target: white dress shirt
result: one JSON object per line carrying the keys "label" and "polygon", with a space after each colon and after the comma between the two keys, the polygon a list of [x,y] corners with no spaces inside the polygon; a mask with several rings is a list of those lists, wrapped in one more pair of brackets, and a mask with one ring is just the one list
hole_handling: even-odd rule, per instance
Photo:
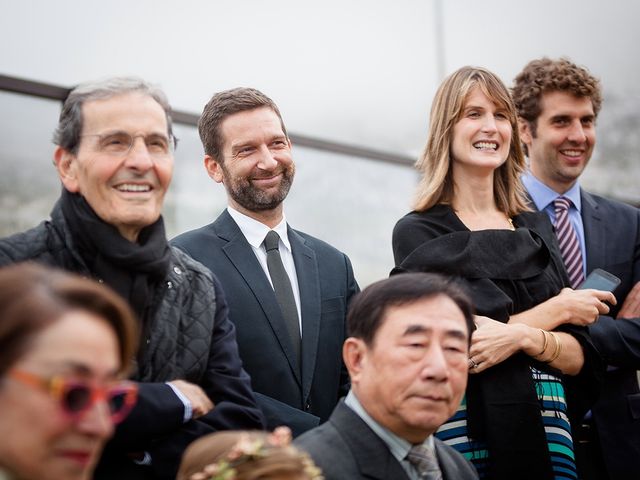
{"label": "white dress shirt", "polygon": [[227,210],[240,229],[252,249],[268,280],[272,284],[267,265],[267,255],[265,247],[263,243],[267,233],[271,230],[276,231],[280,237],[279,246],[280,255],[285,269],[288,275],[290,280],[297,309],[301,336],[302,334],[302,322],[300,298],[298,280],[287,229],[286,219],[284,215],[280,223],[271,229],[262,223],[228,206]]}

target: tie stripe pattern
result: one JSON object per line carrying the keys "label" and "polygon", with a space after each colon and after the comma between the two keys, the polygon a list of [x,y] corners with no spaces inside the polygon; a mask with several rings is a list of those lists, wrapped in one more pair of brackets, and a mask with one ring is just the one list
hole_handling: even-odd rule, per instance
{"label": "tie stripe pattern", "polygon": [[414,444],[407,455],[407,459],[414,467],[422,480],[442,480],[442,475],[434,450],[423,444],[416,445]]}
{"label": "tie stripe pattern", "polygon": [[567,197],[561,196],[554,201],[555,216],[556,215],[555,231],[559,242],[561,252],[570,281],[571,287],[575,289],[579,287],[584,280],[583,265],[582,255],[578,239],[577,234],[569,218],[569,209],[572,203]]}

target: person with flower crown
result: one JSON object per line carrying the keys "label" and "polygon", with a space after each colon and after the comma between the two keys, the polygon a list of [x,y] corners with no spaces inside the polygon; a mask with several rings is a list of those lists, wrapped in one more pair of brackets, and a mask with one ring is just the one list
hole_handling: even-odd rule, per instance
{"label": "person with flower crown", "polygon": [[176,480],[324,480],[321,472],[307,454],[290,445],[292,436],[289,427],[277,427],[271,434],[258,431],[233,431],[219,432],[205,436],[191,444],[185,453]]}

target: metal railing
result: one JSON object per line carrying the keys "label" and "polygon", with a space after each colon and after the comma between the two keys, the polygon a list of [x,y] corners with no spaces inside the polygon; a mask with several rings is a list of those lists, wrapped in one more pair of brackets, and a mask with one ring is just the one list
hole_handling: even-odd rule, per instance
{"label": "metal railing", "polygon": [[[290,137],[293,143],[299,146],[330,152],[365,158],[377,161],[408,166],[412,166],[415,159],[407,155],[397,154],[355,145],[338,142],[290,132]],[[0,91],[5,91],[61,101],[65,99],[72,88],[11,76],[0,74]],[[174,123],[197,126],[199,115],[189,112],[177,110],[172,110],[172,116]]]}

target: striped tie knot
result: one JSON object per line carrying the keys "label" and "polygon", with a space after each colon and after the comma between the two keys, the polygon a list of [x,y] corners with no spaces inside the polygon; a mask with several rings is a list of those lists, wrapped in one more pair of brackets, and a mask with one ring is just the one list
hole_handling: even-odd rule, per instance
{"label": "striped tie knot", "polygon": [[432,480],[442,480],[442,475],[434,450],[428,446],[423,444],[418,444],[412,446],[406,457],[408,461],[412,464],[418,473],[421,479]]}
{"label": "striped tie knot", "polygon": [[554,205],[556,216],[561,212],[564,211],[568,211],[572,204],[571,200],[569,198],[562,196],[558,196],[554,201]]}

